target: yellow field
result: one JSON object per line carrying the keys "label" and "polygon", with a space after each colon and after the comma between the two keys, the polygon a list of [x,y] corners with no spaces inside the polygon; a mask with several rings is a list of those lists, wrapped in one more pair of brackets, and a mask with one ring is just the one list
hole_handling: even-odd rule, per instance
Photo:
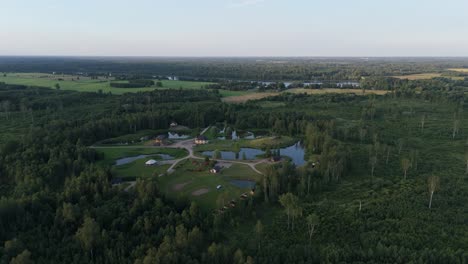
{"label": "yellow field", "polygon": [[400,79],[417,80],[431,79],[433,78],[440,77],[443,75],[439,73],[422,73],[420,74],[403,75],[399,76],[394,76],[392,77]]}
{"label": "yellow field", "polygon": [[[292,93],[296,94],[300,93],[313,94],[320,95],[318,94],[337,93],[343,94],[348,93],[352,93],[356,94],[361,95],[363,94],[361,89],[343,89],[333,88],[319,89],[315,89],[293,88],[281,93]],[[269,92],[265,93],[253,93],[244,95],[227,97],[222,99],[224,102],[231,103],[243,103],[249,100],[256,100],[265,98],[271,96],[279,95],[281,92]],[[366,90],[364,94],[370,94],[383,95],[389,92],[388,91],[380,90]]]}
{"label": "yellow field", "polygon": [[[352,93],[356,94],[361,95],[363,94],[362,89],[342,89],[334,88],[318,89],[314,89],[294,88],[296,89],[291,89],[286,92],[295,93],[318,94],[336,93],[343,94],[347,94]],[[366,90],[364,94],[370,94],[383,95],[389,92],[385,90]]]}
{"label": "yellow field", "polygon": [[256,100],[264,98],[271,96],[274,96],[280,94],[277,92],[267,92],[263,93],[251,93],[243,95],[235,96],[233,96],[222,98],[223,101],[229,103],[243,103],[249,100]]}
{"label": "yellow field", "polygon": [[454,71],[464,73],[468,73],[468,68],[450,68],[447,70],[451,71]]}

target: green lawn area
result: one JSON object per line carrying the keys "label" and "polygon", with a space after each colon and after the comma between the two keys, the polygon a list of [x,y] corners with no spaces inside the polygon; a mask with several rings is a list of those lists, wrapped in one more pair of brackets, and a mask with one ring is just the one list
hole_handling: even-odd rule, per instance
{"label": "green lawn area", "polygon": [[[238,199],[242,193],[247,193],[251,190],[248,188],[240,188],[229,183],[229,180],[236,179],[253,179],[258,176],[247,166],[243,165],[236,166],[237,164],[227,169],[225,169],[219,174],[213,174],[209,172],[210,165],[204,166],[202,161],[189,159],[177,165],[175,173],[163,176],[158,179],[161,185],[161,189],[169,198],[176,199],[182,197],[186,197],[187,199],[196,201],[203,209],[212,210],[218,208],[223,197],[226,202],[232,199]],[[206,190],[207,192],[198,196],[193,193],[201,190]],[[191,171],[198,168],[202,168],[202,171]],[[220,190],[215,189],[219,185],[223,185]]]}
{"label": "green lawn area", "polygon": [[208,82],[177,81],[165,80],[161,81],[164,87],[160,88],[155,87],[137,88],[118,88],[110,87],[110,81],[113,81],[112,77],[108,79],[101,77],[98,79],[92,79],[88,77],[67,75],[57,75],[37,73],[10,73],[5,77],[0,74],[0,82],[4,82],[10,84],[17,84],[33,86],[40,86],[54,88],[56,84],[59,84],[61,90],[72,90],[84,92],[97,92],[100,90],[105,93],[111,92],[114,94],[122,94],[130,92],[151,91],[155,89],[199,89],[203,86],[209,84]]}
{"label": "green lawn area", "polygon": [[[104,160],[100,161],[101,164],[113,165],[116,159],[141,155],[163,154],[167,154],[172,156],[176,159],[182,158],[188,155],[187,151],[184,149],[162,148],[142,148],[134,147],[136,148],[120,147],[122,148],[116,147],[110,147],[108,148],[97,148],[96,151],[104,155]],[[161,157],[155,156],[151,158],[158,160]],[[122,165],[121,168],[126,165]]]}
{"label": "green lawn area", "polygon": [[119,166],[113,166],[111,170],[112,174],[116,177],[121,178],[124,180],[133,180],[137,178],[159,177],[159,175],[167,172],[167,169],[171,166],[166,164],[164,165],[146,166],[145,163],[148,159],[140,159],[131,163]]}
{"label": "green lawn area", "polygon": [[[16,84],[34,86],[49,87],[55,89],[55,85],[59,84],[61,90],[73,90],[83,92],[97,92],[101,89],[104,94],[110,92],[117,95],[128,93],[132,93],[150,91],[157,89],[199,89],[211,83],[207,82],[183,81],[162,80],[162,87],[156,87],[156,86],[141,88],[116,88],[110,86],[110,82],[115,80],[111,77],[107,78],[101,76],[97,79],[92,79],[89,77],[74,75],[56,75],[44,73],[7,73],[6,76],[0,75],[0,82],[11,84]],[[219,90],[220,94],[224,97],[236,96],[254,93],[250,91],[237,91]],[[155,83],[160,80],[154,80]]]}

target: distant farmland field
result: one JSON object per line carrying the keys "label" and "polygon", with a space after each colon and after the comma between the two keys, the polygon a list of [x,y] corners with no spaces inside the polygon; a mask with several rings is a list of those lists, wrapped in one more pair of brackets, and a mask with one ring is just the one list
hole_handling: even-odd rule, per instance
{"label": "distant farmland field", "polygon": [[101,89],[103,93],[111,92],[114,94],[122,94],[130,92],[131,93],[143,91],[151,91],[157,89],[199,89],[210,83],[204,82],[180,81],[162,80],[163,88],[157,88],[157,86],[141,88],[116,88],[110,86],[110,81],[115,80],[112,78],[107,78],[101,77],[97,79],[92,79],[88,77],[69,75],[57,75],[37,73],[10,73],[5,76],[1,73],[0,78],[0,82],[11,84],[18,84],[32,86],[38,86],[54,88],[57,83],[61,90],[73,90],[83,92],[97,92]]}
{"label": "distant farmland field", "polygon": [[[313,89],[296,88],[290,89],[281,93],[292,93],[299,94],[297,93],[315,94],[340,93],[340,94],[347,93],[352,93],[361,95],[363,94],[361,89],[341,89],[335,88],[317,89]],[[250,93],[242,95],[223,98],[223,102],[234,103],[243,103],[249,100],[256,100],[265,98],[271,96],[279,95],[281,92],[266,92],[264,93]],[[384,95],[389,91],[381,90],[366,90],[364,94],[369,94]]]}
{"label": "distant farmland field", "polygon": [[392,77],[400,79],[417,80],[431,79],[433,78],[440,77],[443,75],[440,73],[423,73],[419,74],[403,75],[398,76],[394,76]]}
{"label": "distant farmland field", "polygon": [[464,73],[468,73],[468,68],[450,68],[447,70],[451,71],[454,71]]}

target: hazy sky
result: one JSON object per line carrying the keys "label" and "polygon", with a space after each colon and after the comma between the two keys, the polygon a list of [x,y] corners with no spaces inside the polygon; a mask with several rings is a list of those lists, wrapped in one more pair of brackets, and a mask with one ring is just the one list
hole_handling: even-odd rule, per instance
{"label": "hazy sky", "polygon": [[0,55],[83,55],[158,56],[468,56],[468,0],[254,0],[0,0]]}

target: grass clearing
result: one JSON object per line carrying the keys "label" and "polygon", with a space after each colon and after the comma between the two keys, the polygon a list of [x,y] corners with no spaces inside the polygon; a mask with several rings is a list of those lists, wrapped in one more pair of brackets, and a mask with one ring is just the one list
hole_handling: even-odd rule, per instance
{"label": "grass clearing", "polygon": [[[295,94],[300,93],[305,93],[311,95],[318,94],[316,95],[333,93],[342,94],[349,94],[353,93],[359,95],[363,95],[363,93],[362,89],[344,89],[334,88],[316,89],[294,88],[295,89],[290,89],[284,92],[295,93]],[[385,95],[389,92],[385,90],[365,90],[365,94]]]}
{"label": "grass clearing", "polygon": [[[212,210],[219,207],[219,198],[222,196],[226,202],[232,199],[238,199],[242,193],[248,192],[249,188],[240,188],[229,183],[229,180],[236,179],[248,179],[254,179],[254,172],[247,166],[243,167],[235,164],[229,168],[224,170],[219,174],[213,174],[209,172],[209,165],[205,165],[203,161],[189,159],[182,162],[176,166],[176,171],[172,174],[163,176],[158,179],[160,183],[162,191],[171,199],[177,199],[183,197],[196,201],[203,209]],[[223,186],[219,191],[216,187],[219,185]],[[195,171],[201,168],[201,171]]]}
{"label": "grass clearing", "polygon": [[157,89],[200,89],[204,86],[211,83],[205,82],[181,81],[161,80],[163,87],[159,88],[155,86],[142,88],[116,88],[110,86],[110,82],[114,80],[113,78],[100,77],[97,79],[92,79],[89,77],[74,75],[58,75],[38,73],[10,73],[5,75],[7,76],[0,75],[0,82],[4,82],[10,84],[18,84],[23,85],[49,87],[55,89],[55,85],[59,84],[61,90],[73,90],[83,92],[97,92],[100,90],[104,93],[120,94],[150,91]]}
{"label": "grass clearing", "polygon": [[256,93],[250,92],[252,93],[247,93],[240,95],[223,98],[223,101],[229,103],[242,103],[246,102],[250,100],[256,100],[266,98],[266,97],[278,95],[280,93],[274,92]]}
{"label": "grass clearing", "polygon": [[147,159],[140,159],[128,164],[123,165],[119,166],[114,166],[111,170],[112,174],[116,177],[121,178],[125,180],[133,180],[137,178],[157,177],[162,174],[166,173],[170,166],[170,165],[166,164],[153,166],[146,166],[145,163]]}
{"label": "grass clearing", "polygon": [[391,76],[394,78],[402,79],[415,80],[423,80],[435,78],[439,77],[443,77],[441,73],[421,73],[419,74],[414,74],[395,76]]}
{"label": "grass clearing", "polygon": [[[255,93],[251,93],[237,96],[233,96],[225,98],[223,98],[223,101],[229,103],[244,103],[250,100],[257,100],[269,97],[270,96],[274,96],[278,95],[282,93],[295,93],[293,94],[305,93],[309,95],[316,95],[332,93],[347,94],[352,93],[362,95],[362,89],[344,89],[334,88],[314,89],[296,88],[292,88],[294,89],[289,89],[282,92],[273,92]],[[366,90],[364,94],[370,94],[383,95],[389,92],[388,91],[382,90]],[[272,107],[280,107],[285,105],[280,105],[276,102],[267,102],[261,107],[267,108]]]}
{"label": "grass clearing", "polygon": [[[120,147],[122,148],[116,147],[110,147],[108,148],[97,148],[96,151],[104,155],[104,160],[100,162],[103,164],[111,165],[115,164],[115,160],[120,158],[131,157],[141,155],[149,155],[166,154],[171,156],[175,158],[175,159],[182,158],[188,155],[187,151],[185,149],[163,148],[142,148],[134,147],[136,148]],[[154,159],[160,159],[159,156],[155,156]]]}
{"label": "grass clearing", "polygon": [[450,68],[446,70],[452,71],[464,73],[468,73],[468,68]]}

